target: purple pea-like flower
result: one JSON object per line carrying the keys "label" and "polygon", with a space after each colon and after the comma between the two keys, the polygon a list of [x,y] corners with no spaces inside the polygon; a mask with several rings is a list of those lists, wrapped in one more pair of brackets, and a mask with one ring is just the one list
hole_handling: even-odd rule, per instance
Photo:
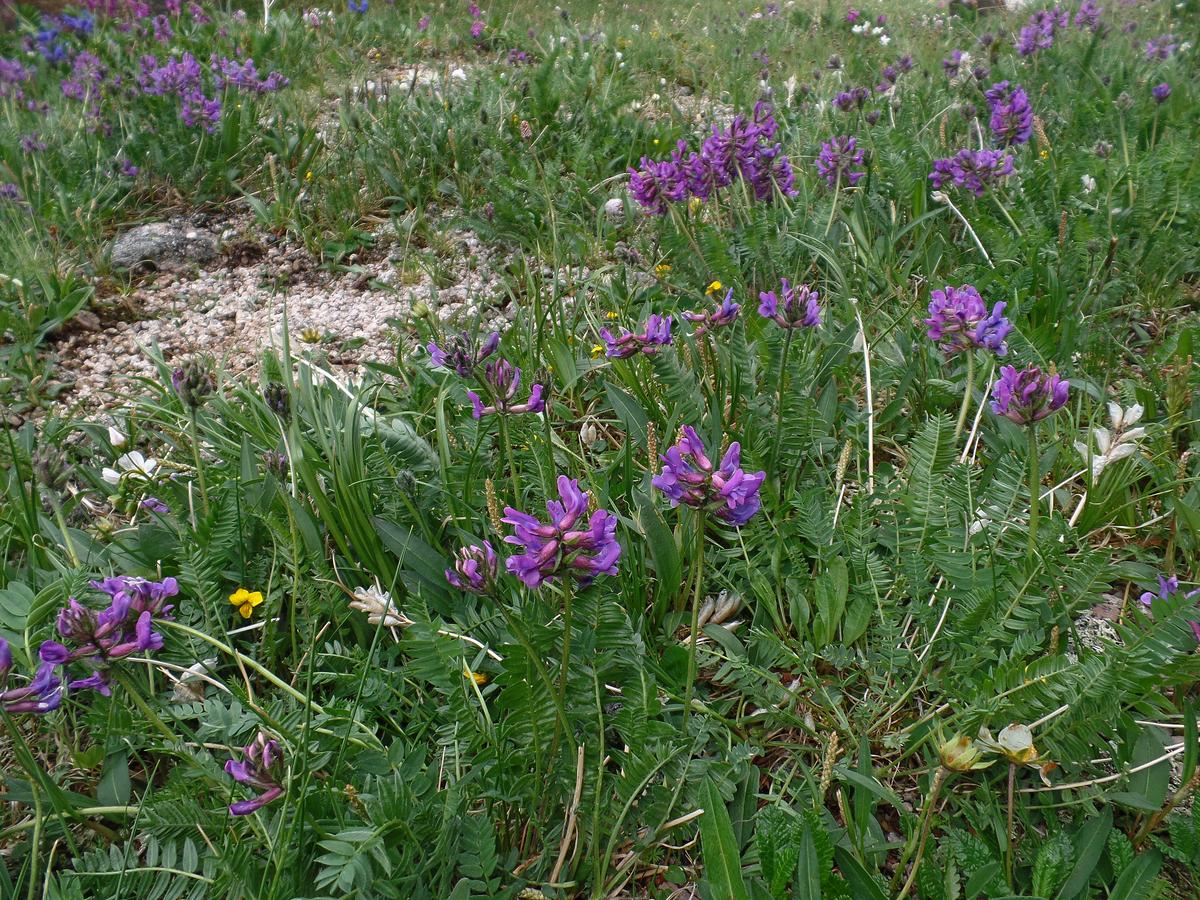
{"label": "purple pea-like flower", "polygon": [[856,137],[842,135],[824,143],[816,160],[817,171],[825,180],[828,186],[833,187],[843,183],[853,187],[865,174],[865,170],[858,170],[854,167],[863,165],[864,153],[857,145]]}
{"label": "purple pea-like flower", "polygon": [[1000,148],[1028,142],[1033,133],[1033,113],[1026,92],[1018,85],[1010,85],[1008,81],[1002,81],[993,85],[986,93],[991,112],[989,124],[996,143]]}
{"label": "purple pea-like flower", "polygon": [[664,464],[662,471],[650,482],[669,499],[673,508],[683,504],[711,512],[720,520],[739,527],[747,523],[758,511],[761,505],[759,489],[765,478],[765,472],[747,473],[740,467],[740,446],[738,442],[731,443],[719,465],[714,468],[703,442],[691,426],[683,426],[679,439],[661,458]]}
{"label": "purple pea-like flower", "polygon": [[[1158,575],[1158,591],[1144,591],[1140,596],[1140,602],[1149,609],[1156,599],[1170,600],[1181,591],[1177,577]],[[1200,622],[1194,621],[1188,622],[1198,642],[1200,642]],[[1191,598],[1200,597],[1200,588],[1186,593],[1185,598]]]}
{"label": "purple pea-like flower", "polygon": [[29,683],[23,687],[6,689],[8,676],[12,666],[11,651],[6,641],[0,640],[0,657],[4,657],[0,669],[0,707],[10,714],[30,713],[43,714],[57,709],[61,704],[65,690],[64,680],[59,670],[59,663],[43,659]]}
{"label": "purple pea-like flower", "polygon": [[953,78],[957,76],[964,56],[964,50],[956,49],[941,61],[941,65],[948,77]]}
{"label": "purple pea-like flower", "polygon": [[621,337],[614,337],[608,329],[601,330],[600,336],[606,345],[605,355],[609,358],[622,359],[631,357],[639,353],[654,354],[660,351],[662,347],[671,344],[672,316],[663,317],[656,314],[650,314],[641,333],[636,334],[625,330]]}
{"label": "purple pea-like flower", "polygon": [[949,356],[974,347],[990,350],[1003,357],[1007,352],[1006,338],[1013,326],[1003,314],[1006,306],[1004,301],[996,302],[990,315],[985,304],[974,285],[965,284],[957,288],[951,286],[931,292],[928,310],[929,316],[924,321],[929,339],[939,342],[939,348]]}
{"label": "purple pea-like flower", "polygon": [[241,762],[231,759],[226,762],[225,771],[239,783],[247,785],[263,792],[251,799],[235,802],[229,806],[230,813],[236,816],[249,815],[283,795],[285,789],[280,785],[277,772],[284,767],[283,753],[278,741],[270,738],[261,730],[253,742],[244,748],[244,758]]}
{"label": "purple pea-like flower", "polygon": [[962,149],[952,157],[935,160],[929,178],[935,188],[939,189],[951,183],[955,186],[969,191],[977,197],[982,197],[989,187],[1000,182],[1014,171],[1014,157],[999,150],[980,150]]}
{"label": "purple pea-like flower", "polygon": [[1028,426],[1048,417],[1066,404],[1069,391],[1069,382],[1054,373],[1043,373],[1036,365],[1019,371],[1010,365],[1002,367],[1001,374],[993,389],[991,408],[995,414],[1009,419],[1019,425]]}
{"label": "purple pea-like flower", "polygon": [[684,312],[682,317],[695,325],[694,334],[698,337],[707,333],[715,328],[728,326],[736,320],[740,312],[740,305],[733,301],[733,288],[729,288],[720,306],[715,309],[704,312]]}
{"label": "purple pea-like flower", "polygon": [[771,291],[759,293],[760,305],[758,311],[760,315],[773,321],[782,328],[789,329],[818,327],[821,321],[820,294],[804,283],[793,287],[787,278],[782,278],[780,292]]}
{"label": "purple pea-like flower", "polygon": [[1093,0],[1083,0],[1078,9],[1074,18],[1074,25],[1076,29],[1096,31],[1099,27],[1101,15],[1104,9]]}
{"label": "purple pea-like flower", "polygon": [[1162,104],[1170,97],[1172,90],[1170,83],[1163,82],[1154,86],[1151,90],[1152,97],[1157,104]]}
{"label": "purple pea-like flower", "polygon": [[1173,34],[1166,34],[1151,39],[1146,42],[1144,49],[1146,59],[1150,61],[1163,61],[1169,59],[1178,48],[1178,44]]}
{"label": "purple pea-like flower", "polygon": [[461,377],[465,378],[473,375],[478,366],[497,350],[500,339],[499,331],[493,331],[481,345],[477,345],[475,339],[465,331],[450,337],[445,350],[435,342],[430,341],[426,346],[433,365],[453,371]]}
{"label": "purple pea-like flower", "polygon": [[529,587],[536,588],[549,580],[569,576],[578,578],[582,586],[588,585],[600,574],[617,575],[617,566],[622,550],[615,537],[616,517],[604,509],[598,509],[591,513],[585,529],[577,528],[588,508],[588,494],[579,489],[578,481],[559,475],[557,483],[560,500],[546,501],[549,523],[543,523],[536,518],[511,507],[506,507],[503,522],[514,526],[514,535],[504,538],[506,542],[522,548],[523,552],[507,559],[506,569]]}
{"label": "purple pea-like flower", "polygon": [[416,29],[419,32],[425,32],[431,23],[431,16],[427,14],[421,17],[417,24]]}
{"label": "purple pea-like flower", "polygon": [[161,515],[167,515],[170,511],[170,507],[165,503],[157,498],[151,496],[144,499],[139,503],[139,508]]}
{"label": "purple pea-like flower", "polygon": [[545,409],[545,402],[543,398],[544,389],[541,384],[534,384],[526,401],[522,403],[515,402],[521,379],[521,370],[502,358],[486,363],[483,381],[492,403],[486,405],[476,391],[468,391],[468,397],[472,405],[473,417],[477,419],[496,413],[511,414],[540,413]]}
{"label": "purple pea-like flower", "polygon": [[656,162],[643,155],[639,169],[629,168],[630,182],[630,192],[634,199],[648,214],[658,216],[668,213],[668,203],[685,199],[688,191],[687,176],[675,160]]}
{"label": "purple pea-like flower", "polygon": [[498,563],[497,555],[489,542],[484,541],[482,546],[473,546],[463,547],[457,550],[454,569],[445,569],[445,577],[450,584],[459,589],[482,596],[490,594],[497,573]]}

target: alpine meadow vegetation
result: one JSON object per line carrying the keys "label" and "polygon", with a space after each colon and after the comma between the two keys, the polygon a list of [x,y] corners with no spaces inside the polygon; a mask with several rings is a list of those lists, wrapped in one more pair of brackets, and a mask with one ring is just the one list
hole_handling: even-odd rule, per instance
{"label": "alpine meadow vegetation", "polygon": [[[12,5],[0,36],[0,395],[5,417],[0,488],[0,896],[18,898],[708,898],[712,900],[1200,897],[1200,369],[1199,0],[743,2],[352,0],[328,10],[286,0],[85,0],[51,9]],[[149,317],[138,300],[154,284],[193,305],[183,286],[238,266],[257,260],[279,313],[247,347],[180,339],[113,351],[102,391],[86,393],[69,377],[82,331],[93,349]],[[366,337],[293,324],[294,274],[279,269],[278,247],[302,256],[317,285],[354,281],[363,298],[398,297],[381,352],[353,356]],[[177,272],[116,250],[132,228],[181,221],[190,260]],[[226,229],[210,252],[188,222]]]}

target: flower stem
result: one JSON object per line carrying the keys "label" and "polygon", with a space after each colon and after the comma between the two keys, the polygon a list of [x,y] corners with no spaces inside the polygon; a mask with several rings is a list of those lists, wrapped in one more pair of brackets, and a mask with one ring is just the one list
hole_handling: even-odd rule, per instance
{"label": "flower stem", "polygon": [[699,612],[703,595],[703,563],[705,532],[705,518],[703,510],[697,510],[697,538],[695,562],[695,582],[692,606],[689,640],[688,665],[683,716],[683,722],[685,733],[690,714],[696,677],[696,663],[699,622]]}
{"label": "flower stem", "polygon": [[564,580],[563,632],[562,649],[562,655],[559,674],[557,694],[560,708],[565,709],[565,704],[568,670],[572,633],[572,608],[573,592],[568,578]]}
{"label": "flower stem", "polygon": [[501,411],[498,415],[499,426],[510,472],[514,495],[514,502],[519,505],[521,496],[520,483],[510,437],[507,420]]}
{"label": "flower stem", "polygon": [[831,229],[838,208],[838,204],[840,193],[840,187],[841,177],[839,173],[834,189],[834,194],[832,199],[830,212],[825,229],[823,237],[827,238]]}
{"label": "flower stem", "polygon": [[[949,771],[944,767],[939,766],[924,805],[920,834],[912,867],[902,888],[895,900],[903,900],[912,890],[922,859],[924,850],[932,823],[933,810]],[[912,849],[911,844],[906,848],[896,872],[897,877],[902,874]]]}
{"label": "flower stem", "polygon": [[1032,558],[1036,550],[1039,521],[1039,499],[1041,479],[1039,469],[1039,462],[1036,430],[1036,426],[1031,423],[1028,427],[1028,437],[1029,447],[1028,452],[1030,500],[1028,554]]}
{"label": "flower stem", "polygon": [[1006,856],[1005,860],[1006,876],[1006,883],[1012,886],[1014,821],[1014,797],[1016,764],[1010,762],[1009,766],[1007,796]]}
{"label": "flower stem", "polygon": [[973,392],[975,368],[975,354],[973,349],[967,349],[967,369],[962,400],[954,434],[955,444],[961,435],[969,412]]}
{"label": "flower stem", "polygon": [[564,729],[568,741],[574,746],[574,742],[565,712],[565,705],[559,701],[557,693],[554,689],[543,661],[505,603],[497,601],[496,605],[500,611],[509,629],[524,649],[544,686],[548,690],[555,705],[558,727]]}
{"label": "flower stem", "polygon": [[769,457],[767,470],[771,477],[777,477],[776,468],[777,458],[780,448],[782,437],[782,423],[784,407],[784,394],[790,348],[793,339],[794,328],[787,328],[782,351],[777,387],[777,404],[774,439],[771,452]]}
{"label": "flower stem", "polygon": [[195,465],[198,486],[200,491],[203,509],[206,517],[209,513],[209,507],[205,476],[201,458],[197,419],[197,410],[193,407],[189,407],[189,425],[194,465]]}

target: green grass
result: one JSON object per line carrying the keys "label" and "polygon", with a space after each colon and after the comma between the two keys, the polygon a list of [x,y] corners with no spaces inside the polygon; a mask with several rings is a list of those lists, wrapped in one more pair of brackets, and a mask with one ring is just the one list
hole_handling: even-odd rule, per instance
{"label": "green grass", "polygon": [[[0,52],[38,70],[21,88],[48,113],[0,95],[0,182],[17,184],[20,200],[0,202],[3,392],[13,423],[0,447],[0,633],[13,648],[9,691],[25,686],[69,596],[100,610],[92,579],[115,575],[179,580],[173,620],[155,622],[165,644],[109,665],[112,697],[77,688],[46,714],[6,713],[2,896],[388,897],[669,896],[688,885],[708,897],[1184,897],[1200,879],[1200,823],[1190,811],[1197,770],[1195,601],[1200,420],[1195,356],[1200,196],[1194,49],[1147,61],[1141,45],[1166,32],[1196,43],[1200,11],[1193,2],[1107,8],[1103,36],[1068,26],[1049,49],[1021,59],[1011,43],[1033,9],[1011,15],[884,7],[890,43],[852,32],[843,5],[726,6],[499,4],[483,10],[484,37],[472,41],[467,4],[340,10],[313,29],[299,5],[181,20],[169,45],[197,56],[240,54],[293,82],[277,94],[228,92],[214,133],[185,125],[173,97],[112,94],[95,129],[58,84],[66,74],[24,52],[35,18],[4,37]],[[349,380],[295,342],[263,357],[256,381],[206,373],[211,360],[157,359],[159,375],[120,399],[109,423],[66,419],[56,402],[52,334],[91,301],[96,284],[134,284],[106,262],[108,239],[128,223],[244,201],[260,229],[299,243],[332,268],[394,224],[404,271],[449,284],[447,229],[469,228],[496,251],[500,287],[480,304],[516,308],[498,351],[546,394],[545,414],[473,417],[467,393],[483,383],[431,365],[426,343],[446,346],[475,321],[444,323],[421,305],[397,327],[396,354]],[[618,573],[529,589],[501,568],[484,596],[455,589],[444,576],[460,548],[487,542],[510,558],[505,506],[539,515],[565,474],[617,519]],[[643,216],[628,193],[627,168],[701,142],[729,111],[750,115],[766,81],[797,193],[756,202],[740,183],[662,217]],[[760,512],[740,527],[668,502],[650,483],[682,425],[694,426],[713,454],[739,441],[746,472],[766,471]],[[928,185],[932,161],[989,138],[984,87],[1005,79],[1024,85],[1038,120],[1033,140],[1013,149],[1017,174],[979,199],[957,189],[939,203]],[[930,290],[970,283],[1012,319],[1008,357],[944,355],[924,333]],[[1072,384],[1066,406],[1030,430],[990,412],[988,392],[1000,363],[1056,370]],[[260,734],[279,743],[278,799],[243,817],[227,808],[258,793],[224,772]],[[783,277],[821,292],[822,324],[790,338],[756,309]],[[852,133],[867,153],[863,180],[831,191],[813,167],[823,141]],[[1143,407],[1136,451],[1088,476],[1112,404]],[[650,314],[673,315],[673,342],[657,353],[607,359],[600,331],[640,330]],[[165,47],[105,22],[86,43],[116,72]],[[911,53],[915,67],[859,111],[831,107],[837,92],[880,84],[882,68]],[[735,323],[698,337],[681,313],[711,310],[731,287],[742,312]],[[363,86],[414,65],[439,83],[369,97]],[[372,622],[349,601],[369,587],[390,593],[397,617]],[[133,448],[159,462],[150,480],[102,475]],[[939,63],[957,48],[988,75],[951,80]],[[1013,723],[1032,729],[1034,757],[996,743]],[[1137,599],[1163,573],[1184,587],[1146,608]],[[241,587],[264,597],[245,620],[227,599]],[[171,385],[171,371],[188,363],[194,403]],[[1104,604],[1115,619],[1098,639],[1091,610]],[[25,155],[18,141],[36,130],[47,149]],[[707,599],[723,611],[692,630]],[[120,156],[140,167],[137,176],[113,174]],[[1160,106],[1149,90],[1165,80],[1174,90]]]}

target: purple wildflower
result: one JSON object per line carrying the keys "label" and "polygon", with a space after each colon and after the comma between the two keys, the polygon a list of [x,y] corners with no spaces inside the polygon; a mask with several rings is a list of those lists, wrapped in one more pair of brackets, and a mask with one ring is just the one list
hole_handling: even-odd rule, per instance
{"label": "purple wildflower", "polygon": [[[1147,591],[1142,593],[1139,599],[1142,604],[1149,608],[1156,599],[1170,600],[1181,592],[1177,576],[1166,576],[1158,575],[1158,591]],[[1188,622],[1198,642],[1200,642],[1200,622],[1194,621]],[[1200,588],[1186,593],[1185,598],[1194,598],[1200,596]]]}
{"label": "purple wildflower", "polygon": [[450,338],[445,350],[431,340],[426,346],[433,365],[451,370],[465,378],[471,376],[482,362],[494,353],[498,347],[500,336],[499,331],[493,331],[482,344],[477,346],[474,338],[464,331]]}
{"label": "purple wildflower", "polygon": [[128,157],[120,156],[117,161],[119,173],[124,176],[134,178],[139,174],[140,168],[134,164]]}
{"label": "purple wildflower", "polygon": [[506,563],[506,569],[529,587],[536,588],[548,580],[574,574],[585,587],[600,574],[617,575],[617,564],[621,554],[621,545],[615,540],[616,518],[603,508],[591,513],[585,530],[576,528],[588,508],[588,494],[580,490],[577,481],[560,475],[557,480],[560,501],[546,501],[550,522],[546,525],[532,516],[507,506],[503,522],[514,526],[515,532],[505,542],[521,547],[524,552],[509,558]]}
{"label": "purple wildflower", "polygon": [[170,510],[169,506],[160,500],[154,497],[147,497],[139,503],[139,508],[161,515],[165,515],[169,514]]}
{"label": "purple wildflower", "polygon": [[19,187],[14,183],[0,182],[0,200],[4,201],[19,202],[22,196]]}
{"label": "purple wildflower", "polygon": [[652,313],[648,318],[642,332],[638,334],[626,331],[619,337],[614,337],[608,329],[601,330],[600,336],[607,346],[605,355],[609,358],[622,359],[631,357],[639,353],[653,354],[659,352],[660,348],[671,343],[672,316],[663,317]]}
{"label": "purple wildflower", "polygon": [[445,569],[445,577],[450,584],[459,589],[482,596],[489,594],[497,572],[497,555],[489,542],[484,541],[482,546],[463,547],[457,550],[454,569]]}
{"label": "purple wildflower", "polygon": [[348,11],[361,15],[366,13],[368,9],[368,0],[359,0],[359,3],[354,0],[348,0]]}
{"label": "purple wildflower", "polygon": [[991,404],[991,411],[1020,425],[1031,425],[1049,416],[1065,405],[1068,398],[1069,382],[1053,373],[1044,373],[1036,366],[1017,371],[1013,366],[1004,366],[1001,370],[1001,376],[994,386]]}
{"label": "purple wildflower", "polygon": [[1074,25],[1076,29],[1096,31],[1100,23],[1100,19],[1103,9],[1093,0],[1083,0],[1074,17]]}
{"label": "purple wildflower", "polygon": [[733,302],[733,289],[729,288],[721,304],[717,309],[704,312],[684,312],[682,317],[695,325],[694,333],[698,338],[716,327],[724,327],[733,323],[738,317],[740,310],[740,305]]}
{"label": "purple wildflower", "polygon": [[1168,60],[1179,47],[1173,34],[1167,34],[1150,39],[1145,43],[1144,50],[1146,59],[1151,61],[1158,60]]}
{"label": "purple wildflower", "polygon": [[999,357],[1007,354],[1006,338],[1013,326],[1003,314],[1006,302],[996,302],[990,315],[982,298],[973,285],[965,284],[957,288],[948,285],[944,290],[932,291],[928,309],[929,317],[925,319],[929,339],[938,342],[941,350],[949,356],[974,347],[992,350]]}
{"label": "purple wildflower", "polygon": [[1050,10],[1042,10],[1035,13],[1030,17],[1027,24],[1020,31],[1016,45],[1017,53],[1022,56],[1028,56],[1040,50],[1047,49],[1053,46],[1056,30],[1067,27],[1069,20],[1068,10],[1057,6]]}
{"label": "purple wildflower", "polygon": [[522,371],[504,359],[500,359],[487,363],[483,380],[493,404],[485,405],[479,395],[473,391],[468,391],[468,397],[472,404],[474,418],[479,419],[486,415],[498,413],[510,414],[541,413],[546,405],[543,398],[544,387],[540,384],[533,384],[528,399],[523,403],[514,403],[520,384]]}
{"label": "purple wildflower", "polygon": [[1014,171],[1014,157],[999,150],[978,150],[962,149],[952,157],[935,160],[929,178],[935,188],[939,189],[949,183],[972,192],[977,197],[983,196],[989,186],[999,181]]}
{"label": "purple wildflower", "polygon": [[427,14],[422,17],[418,22],[416,28],[417,32],[425,32],[429,27],[431,23],[431,16]]}
{"label": "purple wildflower", "polygon": [[1164,82],[1154,86],[1151,90],[1152,97],[1157,104],[1161,104],[1165,102],[1171,94],[1172,89],[1169,83]]}
{"label": "purple wildflower", "polygon": [[828,186],[835,187],[843,183],[853,187],[865,174],[865,170],[857,170],[853,167],[863,165],[864,153],[857,145],[856,138],[852,136],[838,136],[823,144],[816,161],[817,172],[825,179]]}
{"label": "purple wildflower", "polygon": [[987,90],[985,95],[989,103],[991,111],[989,124],[996,143],[1000,148],[1028,142],[1033,133],[1033,113],[1026,93],[1020,85],[1010,85],[1008,81],[1000,81]]}
{"label": "purple wildflower", "polygon": [[782,277],[779,295],[774,291],[759,293],[760,305],[758,311],[761,316],[770,319],[784,329],[793,329],[804,327],[811,328],[819,326],[821,321],[820,294],[804,283],[792,288],[788,279]]}
{"label": "purple wildflower", "polygon": [[283,767],[283,753],[278,741],[269,738],[260,730],[254,742],[244,748],[244,760],[240,762],[231,759],[226,762],[225,771],[237,781],[263,792],[250,799],[233,803],[229,808],[231,814],[237,816],[253,813],[283,795],[284,791],[275,771]]}
{"label": "purple wildflower", "polygon": [[948,77],[953,78],[957,76],[965,53],[959,49],[955,49],[946,57],[941,61],[941,65]]}
{"label": "purple wildflower", "polygon": [[57,709],[61,704],[64,692],[64,678],[58,671],[56,647],[62,646],[49,642],[55,646],[48,649],[44,655],[39,651],[40,663],[34,676],[25,687],[7,689],[8,678],[12,668],[12,655],[8,642],[0,637],[0,707],[8,714],[29,713],[43,714]]}
{"label": "purple wildflower", "polygon": [[470,34],[473,40],[478,40],[482,38],[485,28],[485,24],[482,20],[478,20],[473,21],[470,27]]}
{"label": "purple wildflower", "polygon": [[630,192],[637,203],[651,215],[665,215],[668,210],[667,203],[685,199],[687,195],[687,184],[684,173],[673,159],[657,163],[648,157],[642,156],[640,169],[629,168],[630,182]]}
{"label": "purple wildflower", "polygon": [[739,527],[747,523],[760,508],[759,488],[765,479],[765,472],[747,473],[740,467],[740,444],[732,442],[716,469],[709,459],[703,442],[691,426],[683,426],[679,439],[661,458],[664,464],[661,473],[652,479],[652,485],[663,493],[675,508],[682,503],[698,509],[710,510],[722,521]]}

